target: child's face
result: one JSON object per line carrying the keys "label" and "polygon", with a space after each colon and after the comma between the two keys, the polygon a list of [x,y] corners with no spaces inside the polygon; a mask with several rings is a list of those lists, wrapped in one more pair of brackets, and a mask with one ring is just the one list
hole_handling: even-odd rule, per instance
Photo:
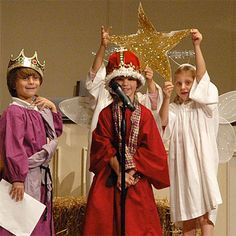
{"label": "child's face", "polygon": [[190,71],[183,71],[175,75],[175,87],[176,93],[183,101],[184,102],[189,99],[189,94],[194,80]]}
{"label": "child's face", "polygon": [[40,86],[40,76],[34,75],[28,75],[30,76],[22,77],[18,77],[16,80],[15,89],[16,87],[17,97],[28,102],[32,102],[33,97],[36,95],[38,90]]}
{"label": "child's face", "polygon": [[138,83],[137,84],[137,79],[135,79],[131,77],[127,77],[121,76],[122,77],[117,77],[115,80],[121,87],[124,93],[128,96],[129,96],[130,100],[133,102],[135,95],[135,93],[137,89]]}

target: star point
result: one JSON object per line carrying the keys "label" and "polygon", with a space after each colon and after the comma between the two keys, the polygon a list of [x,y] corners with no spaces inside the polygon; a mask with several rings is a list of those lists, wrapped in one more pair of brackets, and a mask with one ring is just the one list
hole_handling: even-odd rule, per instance
{"label": "star point", "polygon": [[128,35],[111,35],[111,42],[119,46],[124,47],[133,52],[139,57],[141,64],[143,70],[147,65],[158,72],[165,80],[171,80],[171,68],[168,55],[168,52],[173,48],[184,38],[190,34],[190,29],[181,30],[177,31],[172,31],[168,33],[158,32],[150,21],[145,14],[143,9],[141,3],[140,3],[138,11],[138,28],[137,33]]}

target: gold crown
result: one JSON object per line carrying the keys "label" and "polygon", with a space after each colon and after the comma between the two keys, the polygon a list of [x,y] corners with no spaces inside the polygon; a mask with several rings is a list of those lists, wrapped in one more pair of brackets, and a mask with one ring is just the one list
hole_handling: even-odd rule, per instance
{"label": "gold crown", "polygon": [[31,68],[38,72],[41,76],[43,79],[43,74],[45,67],[45,60],[42,65],[37,58],[37,52],[34,53],[33,57],[26,57],[24,54],[24,49],[22,49],[19,55],[14,59],[12,54],[8,65],[7,74],[12,70],[16,68],[22,67]]}

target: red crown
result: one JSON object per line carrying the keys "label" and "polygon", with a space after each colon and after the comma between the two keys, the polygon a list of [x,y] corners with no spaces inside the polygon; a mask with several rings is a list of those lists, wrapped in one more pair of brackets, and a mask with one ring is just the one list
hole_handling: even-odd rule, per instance
{"label": "red crown", "polygon": [[118,51],[120,52],[115,52],[109,56],[109,61],[106,68],[107,74],[110,74],[115,69],[119,69],[121,66],[126,67],[132,67],[134,70],[139,71],[140,69],[140,63],[138,57],[133,53],[129,51]]}
{"label": "red crown", "polygon": [[115,52],[114,53],[110,55],[108,63],[106,67],[106,86],[109,87],[109,84],[111,80],[117,77],[123,76],[126,77],[131,77],[136,79],[139,80],[141,85],[145,85],[145,79],[141,73],[140,70],[140,63],[138,58],[135,54],[130,51],[124,50],[123,48],[123,50]]}

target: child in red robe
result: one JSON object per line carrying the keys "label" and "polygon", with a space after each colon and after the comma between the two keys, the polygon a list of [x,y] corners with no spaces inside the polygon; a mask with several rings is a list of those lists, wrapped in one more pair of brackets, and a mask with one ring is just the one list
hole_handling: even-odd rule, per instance
{"label": "child in red robe", "polygon": [[106,85],[113,95],[114,102],[102,110],[100,114],[97,126],[93,133],[90,160],[90,170],[95,174],[88,198],[86,214],[83,235],[120,235],[120,211],[121,177],[119,156],[121,156],[121,140],[120,136],[121,110],[122,102],[118,99],[110,88],[111,83],[116,82],[120,85],[125,95],[129,97],[135,108],[134,112],[127,108],[125,113],[126,127],[126,157],[125,166],[126,172],[125,181],[127,194],[126,195],[126,223],[125,227],[126,231],[126,235],[154,235],[159,236],[163,235],[158,214],[157,208],[153,194],[152,185],[158,189],[164,188],[169,186],[169,179],[167,161],[167,156],[155,121],[151,112],[137,101],[136,94],[137,90],[145,83],[145,79],[140,72],[140,65],[139,60],[132,52],[126,51],[115,52],[111,55],[107,66]]}

